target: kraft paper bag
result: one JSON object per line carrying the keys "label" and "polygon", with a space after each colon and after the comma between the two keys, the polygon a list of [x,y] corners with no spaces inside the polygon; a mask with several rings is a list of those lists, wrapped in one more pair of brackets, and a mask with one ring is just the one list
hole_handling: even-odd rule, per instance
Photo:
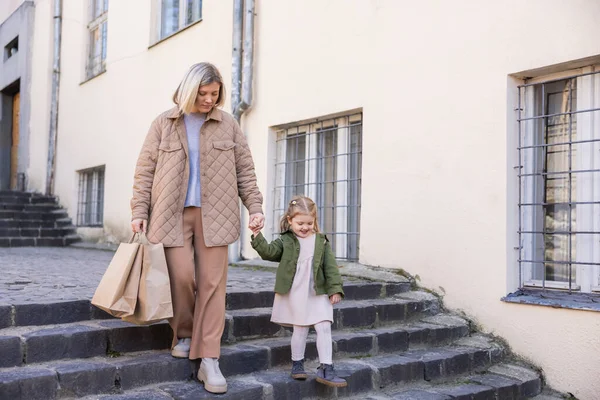
{"label": "kraft paper bag", "polygon": [[99,284],[92,299],[91,303],[97,307],[116,317],[122,317],[130,315],[134,313],[136,307],[141,270],[142,270],[142,254],[139,235],[136,242],[133,241],[135,234],[128,243],[121,243],[118,248]]}
{"label": "kraft paper bag", "polygon": [[173,317],[172,301],[169,276],[167,266],[164,250],[162,243],[154,244],[148,242],[144,235],[143,237],[139,252],[143,253],[143,261],[136,306],[134,314],[124,317],[123,320],[137,324],[149,324]]}

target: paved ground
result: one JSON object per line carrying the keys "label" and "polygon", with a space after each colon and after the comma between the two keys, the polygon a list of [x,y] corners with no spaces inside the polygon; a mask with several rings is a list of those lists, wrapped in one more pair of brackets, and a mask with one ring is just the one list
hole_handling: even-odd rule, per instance
{"label": "paved ground", "polygon": [[[0,248],[0,305],[53,302],[59,300],[91,299],[96,288],[113,255],[112,251],[75,248],[25,247],[21,248]],[[272,290],[274,283],[274,270],[245,267],[230,267],[228,281],[228,291],[249,290]]]}

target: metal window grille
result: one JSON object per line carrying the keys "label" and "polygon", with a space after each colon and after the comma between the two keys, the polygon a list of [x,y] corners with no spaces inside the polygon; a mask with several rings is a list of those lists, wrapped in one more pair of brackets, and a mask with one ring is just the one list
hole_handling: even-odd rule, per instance
{"label": "metal window grille", "polygon": [[79,178],[78,203],[77,222],[78,226],[103,226],[104,187],[104,178],[105,166],[95,167],[95,168],[78,171]]}
{"label": "metal window grille", "polygon": [[535,287],[585,292],[599,290],[600,257],[600,72],[591,71],[562,79],[550,80],[538,83],[526,83],[518,87],[518,136],[519,222],[518,233],[519,237],[518,258],[521,287]]}
{"label": "metal window grille", "polygon": [[6,61],[18,53],[19,45],[19,37],[17,36],[7,44],[4,48],[4,61]]}
{"label": "metal window grille", "polygon": [[175,33],[193,23],[202,19],[202,0],[160,0],[160,5],[159,9],[160,13],[160,19],[159,40],[167,37]]}
{"label": "metal window grille", "polygon": [[362,113],[356,113],[339,117],[319,119],[306,123],[284,128],[277,131],[276,145],[277,149],[276,172],[276,181],[274,191],[274,206],[273,231],[275,237],[279,232],[279,222],[286,209],[291,198],[295,195],[306,195],[314,200],[318,208],[318,220],[321,231],[329,236],[336,258],[358,260],[359,251],[361,196],[362,145]]}
{"label": "metal window grille", "polygon": [[108,0],[91,0],[91,12],[90,23],[88,24],[89,38],[89,57],[86,72],[87,79],[89,79],[105,71],[106,67],[107,39],[107,26]]}

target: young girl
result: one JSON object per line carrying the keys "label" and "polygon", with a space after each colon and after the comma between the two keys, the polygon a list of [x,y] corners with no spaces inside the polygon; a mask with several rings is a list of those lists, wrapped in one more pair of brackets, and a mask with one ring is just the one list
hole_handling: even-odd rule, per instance
{"label": "young girl", "polygon": [[292,198],[287,211],[280,221],[281,236],[269,244],[260,232],[260,228],[250,223],[250,228],[253,232],[252,245],[263,259],[280,262],[276,275],[275,292],[271,321],[284,326],[293,326],[293,333],[291,341],[292,359],[292,368],[291,377],[302,380],[307,378],[303,363],[307,337],[310,326],[314,326],[317,336],[317,347],[320,365],[317,371],[317,381],[329,386],[340,387],[346,386],[347,382],[336,375],[332,361],[332,348],[331,325],[333,321],[333,304],[339,303],[344,295],[341,277],[330,245],[325,235],[319,232],[317,221],[317,207],[310,198],[302,196]]}

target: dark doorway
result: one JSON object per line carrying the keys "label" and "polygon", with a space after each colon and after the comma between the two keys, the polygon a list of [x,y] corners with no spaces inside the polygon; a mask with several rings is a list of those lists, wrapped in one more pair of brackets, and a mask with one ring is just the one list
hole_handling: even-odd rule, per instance
{"label": "dark doorway", "polygon": [[20,95],[20,82],[16,81],[1,91],[0,101],[0,190],[15,189],[19,189],[19,173],[18,169],[19,153],[20,129],[20,112],[21,108]]}

